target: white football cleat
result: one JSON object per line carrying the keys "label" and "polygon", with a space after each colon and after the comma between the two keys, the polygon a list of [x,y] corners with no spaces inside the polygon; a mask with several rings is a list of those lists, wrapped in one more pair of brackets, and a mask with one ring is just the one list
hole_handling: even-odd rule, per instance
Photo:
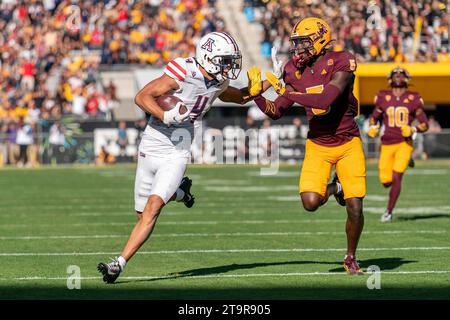
{"label": "white football cleat", "polygon": [[381,222],[385,223],[388,222],[392,222],[392,214],[387,211],[385,211],[385,212],[381,217]]}

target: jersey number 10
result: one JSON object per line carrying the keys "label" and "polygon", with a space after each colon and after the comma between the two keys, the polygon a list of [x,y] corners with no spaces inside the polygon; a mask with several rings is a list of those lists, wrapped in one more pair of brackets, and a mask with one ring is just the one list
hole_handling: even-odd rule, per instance
{"label": "jersey number 10", "polygon": [[401,107],[391,107],[387,108],[388,123],[389,127],[401,127],[404,125],[408,125],[409,112],[407,108],[405,107],[399,106]]}

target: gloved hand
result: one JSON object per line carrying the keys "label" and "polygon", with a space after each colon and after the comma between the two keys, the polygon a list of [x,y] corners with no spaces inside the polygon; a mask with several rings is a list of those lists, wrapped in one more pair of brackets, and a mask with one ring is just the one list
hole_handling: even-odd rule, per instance
{"label": "gloved hand", "polygon": [[379,124],[375,125],[372,125],[370,126],[368,131],[367,133],[370,138],[374,138],[378,135],[379,131],[379,126],[380,128]]}
{"label": "gloved hand", "polygon": [[406,138],[409,137],[411,137],[417,130],[416,128],[408,125],[403,125],[401,128],[402,136]]}
{"label": "gloved hand", "polygon": [[281,96],[282,95],[285,93],[286,89],[276,76],[276,75],[271,72],[267,71],[265,73],[267,79],[271,85],[274,89],[277,94]]}
{"label": "gloved hand", "polygon": [[283,62],[279,60],[278,56],[277,55],[278,51],[278,47],[274,46],[273,46],[271,50],[271,56],[273,68],[273,72],[278,79],[281,79],[283,72]]}
{"label": "gloved hand", "polygon": [[251,96],[257,96],[261,94],[262,88],[261,71],[258,67],[254,66],[247,71],[248,83],[248,90]]}
{"label": "gloved hand", "polygon": [[179,124],[183,122],[187,119],[189,118],[190,112],[188,109],[184,114],[180,114],[180,108],[183,107],[187,109],[184,103],[182,102],[178,102],[175,106],[175,107],[168,111],[164,111],[164,116],[163,123],[164,123],[168,126],[172,125],[173,124]]}

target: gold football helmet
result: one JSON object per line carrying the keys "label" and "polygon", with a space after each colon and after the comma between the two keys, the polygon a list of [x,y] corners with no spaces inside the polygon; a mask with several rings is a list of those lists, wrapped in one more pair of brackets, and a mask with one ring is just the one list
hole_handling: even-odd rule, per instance
{"label": "gold football helmet", "polygon": [[[322,19],[314,17],[310,17],[299,21],[292,30],[290,38],[293,48],[294,57],[299,55],[303,52],[307,52],[310,57],[318,56],[322,51],[330,46],[332,40],[331,37],[331,30],[328,24]],[[306,61],[299,61],[301,65]]]}
{"label": "gold football helmet", "polygon": [[[391,71],[387,77],[389,85],[393,88],[407,88],[411,79],[411,76],[407,70],[398,66]],[[396,75],[398,75],[403,75],[400,77]]]}

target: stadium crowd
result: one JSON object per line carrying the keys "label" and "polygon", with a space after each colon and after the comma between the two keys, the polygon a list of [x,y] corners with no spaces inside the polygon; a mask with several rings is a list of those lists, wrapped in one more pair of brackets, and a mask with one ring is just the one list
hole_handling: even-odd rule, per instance
{"label": "stadium crowd", "polygon": [[262,43],[262,53],[270,59],[270,48],[275,45],[281,48],[280,53],[288,54],[290,48],[289,37],[293,27],[298,20],[308,16],[317,16],[326,20],[333,29],[333,35],[335,39],[334,48],[337,52],[344,48],[353,52],[360,62],[423,62],[427,61],[440,62],[450,62],[449,47],[450,9],[447,1],[441,0],[373,0],[369,1],[347,0],[308,0],[304,1],[288,0],[244,0],[244,12],[250,22],[260,23],[264,30],[264,37]]}
{"label": "stadium crowd", "polygon": [[[35,134],[37,122],[52,119],[58,120],[64,115],[70,115],[77,119],[111,119],[115,108],[119,105],[114,83],[102,84],[99,74],[100,64],[147,64],[161,66],[174,57],[192,54],[195,50],[196,39],[208,32],[224,29],[224,22],[218,17],[214,0],[108,0],[104,1],[36,0],[1,0],[0,8],[0,144],[16,144],[15,132],[25,125],[32,141]],[[10,153],[2,157],[15,164],[20,157]]]}

